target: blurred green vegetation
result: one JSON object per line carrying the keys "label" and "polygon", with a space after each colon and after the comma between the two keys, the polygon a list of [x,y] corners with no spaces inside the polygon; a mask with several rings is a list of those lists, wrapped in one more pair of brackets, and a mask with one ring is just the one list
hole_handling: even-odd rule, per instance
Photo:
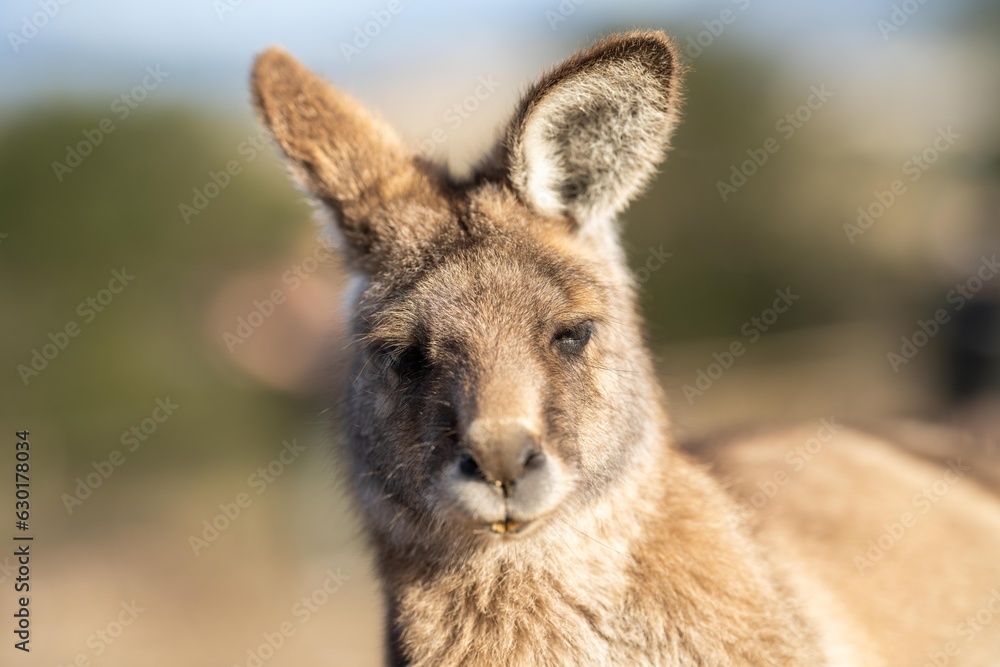
{"label": "blurred green vegetation", "polygon": [[[626,240],[636,265],[644,261],[647,247],[661,245],[674,255],[665,268],[653,273],[644,287],[644,308],[657,341],[737,335],[741,324],[773,302],[775,289],[788,287],[803,298],[774,324],[774,332],[841,321],[863,314],[873,283],[890,292],[906,291],[901,278],[878,266],[871,256],[846,243],[842,226],[845,220],[853,220],[854,203],[850,191],[830,192],[817,199],[806,220],[798,217],[804,190],[829,167],[816,147],[825,127],[822,107],[787,141],[774,129],[777,121],[808,98],[809,88],[782,96],[795,102],[778,107],[766,91],[781,90],[781,70],[761,56],[717,47],[699,57],[687,79],[683,121],[655,186],[626,213]],[[748,160],[747,150],[759,150],[767,138],[775,138],[781,147],[734,193],[723,202],[716,183],[730,180],[732,166]]]}
{"label": "blurred green vegetation", "polygon": [[[164,428],[170,434],[157,442],[160,455],[139,457],[145,466],[177,463],[196,457],[201,462],[250,448],[275,446],[312,411],[301,400],[274,393],[235,372],[207,342],[206,307],[213,289],[236,269],[253,266],[286,250],[308,220],[307,208],[293,195],[270,151],[246,163],[236,149],[255,129],[249,124],[205,116],[189,109],[148,107],[120,122],[60,184],[50,163],[64,162],[67,144],[76,145],[108,112],[99,108],[64,106],[34,109],[6,122],[0,135],[0,192],[6,237],[0,247],[0,307],[10,316],[5,326],[0,391],[6,398],[5,414],[63,434],[70,462],[83,463],[121,447],[118,437],[153,411],[155,399],[169,396],[182,407]],[[188,225],[177,209],[209,181],[209,171],[220,171],[230,159],[239,159],[245,169]],[[30,364],[32,349],[40,349],[72,319],[83,330],[25,387],[15,367]],[[78,304],[107,286],[112,271],[123,269],[136,278],[87,325],[77,311]]]}

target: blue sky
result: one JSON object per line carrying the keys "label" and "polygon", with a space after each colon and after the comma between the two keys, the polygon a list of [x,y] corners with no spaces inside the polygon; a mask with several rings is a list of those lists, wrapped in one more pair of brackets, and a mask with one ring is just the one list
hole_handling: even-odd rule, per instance
{"label": "blue sky", "polygon": [[[111,0],[58,4],[58,0],[6,0],[0,8],[0,21],[5,37],[0,53],[0,105],[11,106],[54,96],[84,96],[102,98],[129,88],[146,66],[159,64],[175,75],[165,96],[181,96],[224,105],[244,103],[246,74],[253,55],[270,44],[281,43],[314,68],[354,89],[365,89],[370,79],[409,81],[451,76],[467,78],[496,62],[517,62],[527,71],[563,55],[611,26],[653,25],[666,28],[682,40],[702,30],[702,21],[713,21],[727,8],[735,18],[719,41],[748,41],[763,49],[791,48],[800,43],[816,59],[839,63],[838,49],[877,48],[883,41],[875,24],[888,15],[895,0],[848,0],[837,3],[807,3],[790,0],[733,0],[656,2],[585,0],[553,28],[549,22],[561,6],[558,0],[481,0],[476,2],[399,0],[400,10],[366,48],[348,62],[341,49],[378,11],[386,12],[389,1],[334,2],[239,0],[178,0],[156,3]],[[944,15],[965,3],[929,3],[905,27],[909,37],[934,28]],[[11,41],[41,10],[41,5],[60,8],[27,42]],[[572,5],[571,0],[561,0],[564,8]],[[228,12],[218,8],[235,4]]]}

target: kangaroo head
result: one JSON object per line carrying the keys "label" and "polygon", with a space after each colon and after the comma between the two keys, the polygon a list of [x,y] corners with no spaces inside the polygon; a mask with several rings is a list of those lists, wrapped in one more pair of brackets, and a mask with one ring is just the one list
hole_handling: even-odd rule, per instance
{"label": "kangaroo head", "polygon": [[253,74],[254,105],[285,155],[296,180],[331,217],[347,264],[360,277],[355,299],[343,425],[350,471],[375,534],[379,539],[477,544],[531,534],[561,514],[582,510],[618,478],[660,427],[659,402],[635,308],[632,284],[617,238],[615,218],[648,181],[662,158],[678,114],[680,67],[675,49],[661,32],[634,32],[608,38],[553,70],[527,91],[492,154],[469,181],[459,182],[411,153],[393,131],[351,99],[309,72],[282,50],[272,49],[259,58]]}

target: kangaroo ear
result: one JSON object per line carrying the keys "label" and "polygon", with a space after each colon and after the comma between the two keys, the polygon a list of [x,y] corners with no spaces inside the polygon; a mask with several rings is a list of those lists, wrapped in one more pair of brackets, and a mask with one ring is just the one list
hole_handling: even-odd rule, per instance
{"label": "kangaroo ear", "polygon": [[499,169],[527,204],[541,214],[570,216],[582,227],[594,220],[614,218],[642,190],[661,161],[679,114],[681,67],[675,47],[661,31],[642,31],[611,36],[567,61],[546,75],[525,94],[496,152],[492,169]]}
{"label": "kangaroo ear", "polygon": [[350,97],[333,88],[279,48],[271,48],[257,59],[252,76],[252,90],[255,109],[284,153],[293,176],[300,186],[332,212],[348,259],[358,268],[372,273],[415,256],[447,223],[449,209],[435,175],[426,165],[417,162],[392,129]]}

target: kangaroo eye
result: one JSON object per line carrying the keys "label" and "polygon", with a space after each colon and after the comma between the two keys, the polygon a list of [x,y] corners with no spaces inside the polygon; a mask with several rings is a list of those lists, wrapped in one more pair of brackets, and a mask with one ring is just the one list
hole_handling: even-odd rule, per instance
{"label": "kangaroo eye", "polygon": [[593,332],[594,326],[592,321],[587,320],[572,325],[561,328],[558,330],[553,339],[553,344],[564,351],[576,353],[581,351],[585,348],[591,337]]}
{"label": "kangaroo eye", "polygon": [[408,347],[400,351],[384,352],[386,363],[396,375],[403,379],[415,379],[425,372],[427,365],[427,360],[422,348],[417,344],[413,344]]}

